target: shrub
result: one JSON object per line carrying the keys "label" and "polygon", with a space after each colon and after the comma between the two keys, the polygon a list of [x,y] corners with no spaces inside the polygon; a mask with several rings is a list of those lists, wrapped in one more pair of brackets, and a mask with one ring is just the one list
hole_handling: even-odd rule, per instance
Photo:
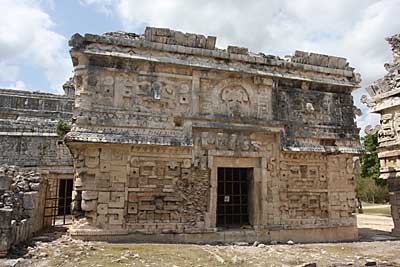
{"label": "shrub", "polygon": [[360,157],[360,165],[361,163],[360,174],[356,178],[356,184],[357,196],[363,201],[367,202],[380,203],[384,203],[388,201],[389,197],[388,187],[386,180],[379,179],[380,173],[380,165],[378,155],[378,138],[377,133],[368,135],[361,139],[362,142],[367,153],[361,156]]}
{"label": "shrub", "polygon": [[66,122],[62,120],[60,120],[59,122],[58,120],[57,129],[57,135],[61,137],[64,137],[71,129],[70,125]]}

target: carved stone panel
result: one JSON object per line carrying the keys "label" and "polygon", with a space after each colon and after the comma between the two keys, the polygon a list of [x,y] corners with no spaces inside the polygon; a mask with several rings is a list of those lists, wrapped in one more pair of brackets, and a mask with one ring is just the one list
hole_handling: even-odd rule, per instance
{"label": "carved stone panel", "polygon": [[201,79],[200,112],[206,114],[210,114],[227,117],[228,118],[259,118],[268,119],[272,116],[271,111],[272,106],[271,101],[271,95],[272,87],[261,84],[257,85],[250,80],[228,79],[220,81],[217,80]]}

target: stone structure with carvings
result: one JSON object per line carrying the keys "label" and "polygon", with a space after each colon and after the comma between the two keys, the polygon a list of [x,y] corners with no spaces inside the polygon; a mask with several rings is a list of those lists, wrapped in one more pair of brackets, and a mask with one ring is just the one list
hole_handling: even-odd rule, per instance
{"label": "stone structure with carvings", "polygon": [[72,159],[68,149],[63,142],[61,137],[57,135],[57,125],[60,120],[67,122],[71,122],[74,98],[63,95],[57,95],[46,93],[7,89],[0,89],[0,152],[0,164],[16,165],[23,168],[36,169],[41,171],[46,170],[55,175],[69,175],[73,174]]}
{"label": "stone structure with carvings", "polygon": [[97,35],[87,34],[83,36],[76,34],[70,40],[71,54],[74,67],[75,105],[75,124],[65,140],[73,155],[75,168],[74,209],[77,216],[70,233],[77,238],[189,242],[294,240],[299,241],[351,240],[357,238],[356,218],[352,213],[355,207],[353,156],[361,152],[351,92],[359,86],[360,78],[343,58],[298,51],[292,56],[285,58],[249,52],[247,48],[230,46],[226,49],[217,49],[215,37],[180,32],[168,29],[147,27],[144,35],[119,32]]}
{"label": "stone structure with carvings", "polygon": [[381,174],[380,178],[388,180],[390,195],[391,211],[394,224],[393,233],[400,234],[400,143],[400,35],[395,35],[386,39],[391,46],[393,53],[393,62],[384,65],[388,73],[383,78],[376,81],[366,89],[371,97],[363,96],[361,101],[369,107],[371,112],[381,114],[381,122],[380,126],[374,128],[370,126],[366,129],[366,133],[372,133],[378,131],[379,152],[378,155],[380,159],[380,170]]}
{"label": "stone structure with carvings", "polygon": [[[74,174],[72,157],[61,136],[57,135],[57,126],[59,121],[70,122],[72,117],[73,97],[73,87],[69,86],[69,96],[20,90],[0,89],[0,257],[5,256],[11,246],[24,241],[45,227],[55,223],[55,219],[59,214],[58,209],[64,202],[58,200],[65,198],[70,202],[70,196],[66,196],[62,186],[63,182],[68,181],[72,184],[72,179]],[[19,167],[12,167],[6,165],[16,165]]]}

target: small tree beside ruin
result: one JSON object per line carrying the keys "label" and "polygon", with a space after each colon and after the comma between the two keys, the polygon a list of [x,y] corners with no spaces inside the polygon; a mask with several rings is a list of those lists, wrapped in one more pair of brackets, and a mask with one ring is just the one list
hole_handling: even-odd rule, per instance
{"label": "small tree beside ruin", "polygon": [[379,179],[380,173],[380,167],[378,155],[378,134],[377,133],[371,134],[361,138],[363,144],[366,151],[364,155],[360,156],[360,160],[361,168],[360,173],[356,179],[357,184],[357,188],[356,188],[358,196],[362,201],[376,203],[383,203],[387,202],[389,197],[388,188],[386,180]]}
{"label": "small tree beside ruin", "polygon": [[57,135],[61,137],[63,137],[71,130],[71,126],[65,121],[63,120],[59,120],[57,126]]}

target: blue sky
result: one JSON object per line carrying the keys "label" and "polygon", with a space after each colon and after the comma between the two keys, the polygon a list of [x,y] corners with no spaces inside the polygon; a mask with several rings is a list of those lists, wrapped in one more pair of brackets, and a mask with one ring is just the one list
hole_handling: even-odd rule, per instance
{"label": "blue sky", "polygon": [[385,74],[383,64],[391,60],[391,51],[384,38],[395,33],[400,33],[400,0],[276,0],[217,0],[74,0],[0,0],[0,9],[3,13],[0,17],[0,87],[62,93],[61,85],[72,75],[72,66],[68,51],[68,40],[73,33],[101,33],[121,30],[142,33],[146,25],[174,28],[179,30],[217,36],[217,46],[223,48],[230,44],[248,47],[251,51],[282,56],[294,53],[295,49],[346,57],[363,77],[362,88],[353,93],[355,104],[363,110],[364,115],[358,118],[359,127],[377,123],[377,118],[368,114],[365,106],[361,105],[359,99],[367,85]]}

